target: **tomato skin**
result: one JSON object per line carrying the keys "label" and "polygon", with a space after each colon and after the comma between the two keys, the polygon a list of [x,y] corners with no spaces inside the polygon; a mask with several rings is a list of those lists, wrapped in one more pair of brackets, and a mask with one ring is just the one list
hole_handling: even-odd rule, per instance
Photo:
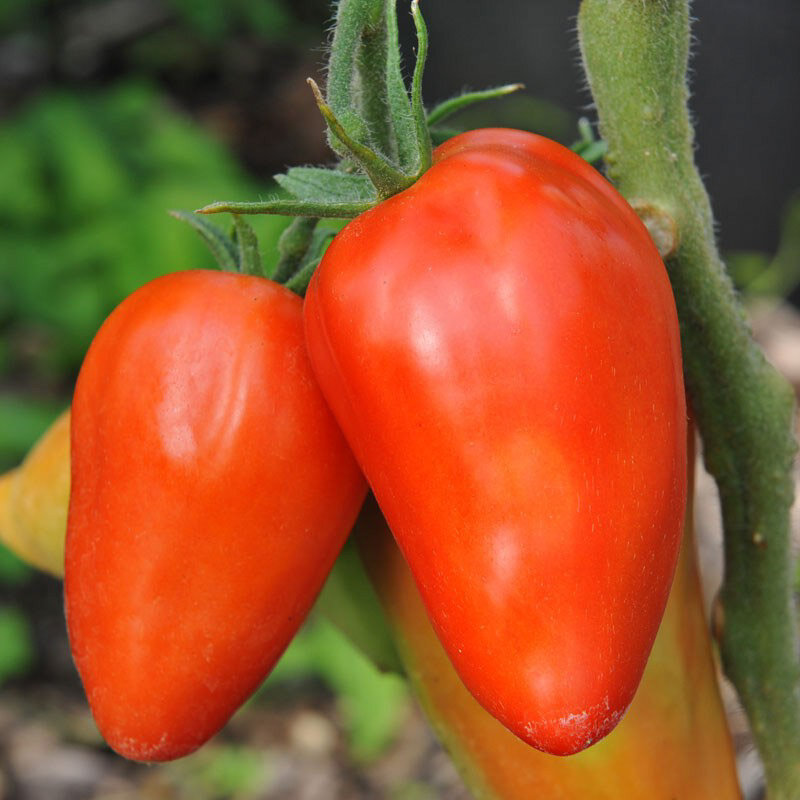
{"label": "tomato skin", "polygon": [[579,751],[611,731],[632,700],[661,619],[678,553],[686,495],[686,415],[677,317],[668,278],[651,239],[631,208],[595,170],[564,147],[533,134],[497,129],[464,133],[437,149],[433,167],[411,188],[355,219],[335,239],[311,282],[305,304],[306,336],[313,369],[408,563],[436,631],[462,680],[483,706],[520,737],[541,750],[562,755]]}
{"label": "tomato skin", "polygon": [[534,798],[566,800],[618,800],[679,798],[683,800],[742,800],[738,785],[735,754],[718,688],[710,633],[706,619],[692,531],[692,509],[688,507],[683,542],[666,610],[637,693],[626,715],[610,735],[588,750],[565,759],[537,751],[515,737],[477,703],[459,679],[435,635],[406,564],[374,502],[368,496],[353,533],[367,571],[381,599],[406,674],[433,727],[475,796],[487,800],[530,800]]}
{"label": "tomato skin", "polygon": [[262,681],[304,619],[352,525],[367,489],[363,478],[313,379],[303,339],[301,299],[282,287],[260,278],[206,271],[188,271],[162,277],[140,288],[114,311],[94,338],[80,373],[72,407],[72,482],[66,546],[65,603],[72,653],[99,729],[113,749],[128,758],[146,761],[168,760],[187,754],[211,737]]}

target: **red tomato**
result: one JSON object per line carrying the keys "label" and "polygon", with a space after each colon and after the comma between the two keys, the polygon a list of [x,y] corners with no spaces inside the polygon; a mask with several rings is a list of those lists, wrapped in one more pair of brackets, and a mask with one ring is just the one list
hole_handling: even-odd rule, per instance
{"label": "red tomato", "polygon": [[65,587],[67,621],[72,652],[100,731],[115,751],[134,760],[166,761],[192,752],[218,730],[268,673],[305,617],[353,523],[367,486],[313,379],[303,339],[301,300],[284,288],[260,278],[196,270],[161,277],[129,296],[109,317],[90,346],[75,389],[72,422],[72,489],[68,520]]}
{"label": "red tomato", "polygon": [[686,497],[686,417],[677,316],[667,274],[648,233],[622,197],[584,160],[552,141],[520,131],[482,130],[458,136],[436,150],[434,166],[412,187],[352,221],[334,240],[311,283],[305,305],[306,335],[313,369],[408,562],[437,633],[464,683],[487,710],[533,746],[558,755],[576,752],[610,732],[632,700],[663,613],[677,557]]}

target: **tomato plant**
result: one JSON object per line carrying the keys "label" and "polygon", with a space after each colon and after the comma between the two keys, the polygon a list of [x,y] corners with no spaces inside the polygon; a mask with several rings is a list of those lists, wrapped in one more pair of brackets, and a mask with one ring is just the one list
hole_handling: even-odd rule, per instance
{"label": "tomato plant", "polygon": [[520,737],[548,753],[567,754],[585,748],[612,729],[632,700],[662,616],[677,557],[686,498],[686,417],[677,316],[667,274],[649,235],[631,208],[591,166],[562,146],[530,133],[499,129],[475,131],[453,138],[436,151],[433,166],[411,187],[351,221],[332,243],[310,283],[305,306],[306,333],[313,369],[409,564],[436,631],[465,684],[480,702]]}
{"label": "tomato plant", "polygon": [[303,340],[301,299],[284,288],[259,277],[192,270],[159,278],[130,295],[108,318],[93,341],[78,378],[72,408],[72,483],[67,530],[65,584],[66,612],[72,652],[100,731],[115,750],[131,759],[163,761],[191,752],[219,729],[269,671],[305,617],[354,521],[366,490],[365,482],[313,379]]}
{"label": "tomato plant", "polygon": [[[81,374],[75,400],[72,490],[66,561],[67,616],[74,656],[102,733],[126,756],[155,761],[189,753],[220,726],[267,672],[306,613],[364,497],[366,475],[383,513],[371,512],[385,546],[363,549],[395,638],[374,637],[366,619],[346,626],[402,662],[472,786],[504,798],[537,790],[580,797],[625,783],[643,795],[737,791],[696,584],[684,558],[661,637],[653,645],[675,567],[687,494],[686,412],[676,302],[657,250],[636,214],[599,174],[567,149],[532,134],[498,129],[469,132],[431,150],[453,133],[440,123],[477,99],[502,96],[517,85],[461,95],[426,110],[421,89],[428,40],[417,0],[410,3],[419,46],[408,90],[401,67],[394,2],[342,0],[338,6],[325,94],[309,79],[339,162],[331,167],[291,167],[258,202],[218,202],[178,215],[202,233],[223,269],[267,275],[306,297],[304,344],[301,302],[264,279],[191,273],[149,285],[124,303],[99,333]],[[622,0],[581,0],[579,44],[600,117],[601,142],[583,125],[584,157],[606,155],[608,174],[634,203],[667,262],[681,321],[687,382],[708,466],[719,486],[726,545],[726,570],[717,629],[724,664],[751,716],[773,796],[798,796],[797,643],[789,581],[793,393],[766,364],[753,343],[714,245],[711,208],[694,166],[684,78],[689,38],[687,2],[633,7]],[[291,215],[272,268],[264,266],[255,234],[242,214]],[[338,599],[344,620],[368,604],[341,568]],[[641,751],[641,742],[685,759],[668,776]],[[630,704],[631,713],[608,742],[572,760],[554,759],[524,745],[562,756],[584,749],[614,728]],[[232,236],[212,225],[204,214],[234,213]],[[714,770],[695,776],[695,756],[703,751],[717,758]],[[354,217],[322,256],[335,228],[318,222]],[[385,517],[410,568],[386,544]],[[632,705],[649,653],[652,667]]]}

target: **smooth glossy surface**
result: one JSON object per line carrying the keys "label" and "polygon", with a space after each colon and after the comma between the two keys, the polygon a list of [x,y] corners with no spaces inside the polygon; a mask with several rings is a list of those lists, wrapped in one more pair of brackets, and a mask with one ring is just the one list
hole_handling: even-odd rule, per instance
{"label": "smooth glossy surface", "polygon": [[66,612],[72,652],[98,726],[109,744],[122,755],[146,762],[185,756],[213,735],[265,677],[306,615],[350,529],[366,490],[365,482],[312,377],[303,340],[301,300],[283,288],[259,278],[199,271],[171,274],[143,287],[119,305],[97,334],[79,375],[72,410],[72,484],[66,550]]}
{"label": "smooth glossy surface", "polygon": [[667,275],[650,238],[631,208],[593,168],[557,143],[519,131],[487,130],[456,136],[436,152],[435,165],[413,187],[353,221],[336,237],[311,283],[306,300],[306,335],[314,371],[408,562],[439,637],[463,681],[483,706],[528,743],[553,754],[575,753],[605,735],[616,725],[634,695],[664,609],[678,552],[686,493],[686,418],[677,317]]}
{"label": "smooth glossy surface", "polygon": [[534,798],[566,800],[740,800],[735,754],[717,684],[713,652],[697,568],[690,509],[679,560],[666,610],[641,682],[629,710],[614,731],[594,747],[566,759],[543,753],[525,745],[482,709],[459,680],[432,629],[408,569],[378,509],[368,499],[356,525],[356,537],[365,564],[380,596],[407,674],[435,730],[474,793],[483,800],[530,800]]}

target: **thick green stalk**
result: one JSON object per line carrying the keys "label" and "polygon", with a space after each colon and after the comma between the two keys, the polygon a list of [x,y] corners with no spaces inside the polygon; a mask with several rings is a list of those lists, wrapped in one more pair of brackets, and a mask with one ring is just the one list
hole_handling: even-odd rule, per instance
{"label": "thick green stalk", "polygon": [[[426,126],[422,132],[415,128],[415,119],[403,78],[398,37],[396,0],[340,0],[337,9],[336,27],[331,44],[326,92],[326,103],[349,137],[363,146],[373,149],[401,172],[414,175],[424,170],[427,165],[430,143]],[[352,155],[349,145],[342,141],[335,130],[329,129],[329,143],[344,159]],[[423,27],[420,49],[427,47],[427,41],[419,12],[413,5],[417,30]],[[418,60],[416,75],[424,63],[424,57]]]}
{"label": "thick green stalk", "polygon": [[271,278],[274,282],[283,283],[294,275],[301,263],[313,239],[314,232],[319,220],[314,217],[296,217],[282,233],[278,242],[279,259]]}
{"label": "thick green stalk", "polygon": [[[370,134],[370,143],[390,161],[396,162],[397,158],[395,136],[392,129],[385,88],[386,84],[388,39],[386,22],[382,17],[373,25],[365,26],[361,32],[360,45],[355,62],[355,70],[353,84],[360,114],[366,123]],[[378,9],[370,9],[373,13]]]}
{"label": "thick green stalk", "polygon": [[687,389],[704,444],[704,458],[719,487],[725,533],[725,580],[721,596],[723,618],[720,634],[724,668],[736,686],[749,717],[765,765],[770,799],[800,799],[800,690],[795,613],[792,600],[789,511],[793,497],[791,470],[796,447],[793,437],[794,396],[789,386],[769,365],[754,342],[714,242],[713,221],[709,200],[695,165],[686,80],[690,35],[688,0],[583,0],[579,16],[579,35],[584,64],[599,115],[601,134],[608,143],[608,174],[654,232],[670,274],[680,317]]}
{"label": "thick green stalk", "polygon": [[[358,79],[359,65],[363,56],[364,37],[374,40],[386,35],[382,32],[383,14],[383,0],[340,0],[337,7],[337,13],[329,60],[326,92],[327,102],[337,117],[353,136],[363,144],[384,144],[389,139],[389,131],[378,128],[386,117],[375,105],[382,106],[381,98],[376,98],[370,87],[363,87]],[[348,154],[329,131],[329,142],[332,148],[341,155]],[[370,127],[360,112],[367,111],[372,118]],[[366,88],[367,96],[362,95]]]}

